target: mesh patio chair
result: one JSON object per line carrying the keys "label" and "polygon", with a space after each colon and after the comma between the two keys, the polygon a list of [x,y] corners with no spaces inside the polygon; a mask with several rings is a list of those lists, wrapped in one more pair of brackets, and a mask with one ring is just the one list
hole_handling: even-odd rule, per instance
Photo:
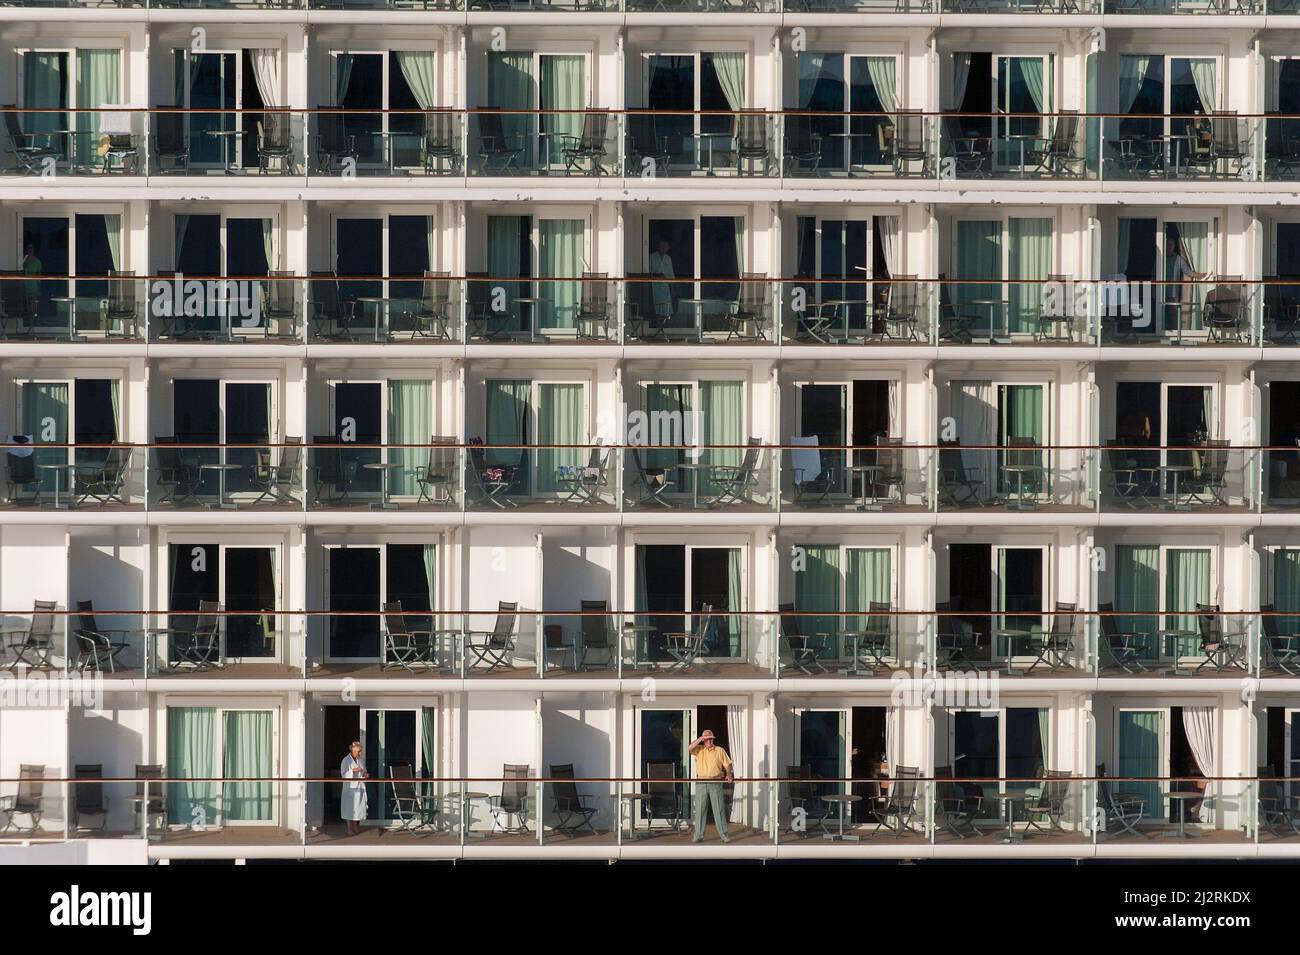
{"label": "mesh patio chair", "polygon": [[120,329],[120,336],[131,340],[136,337],[140,310],[137,298],[137,280],[133,271],[111,270],[108,275],[107,325],[105,329],[105,337],[113,337],[115,329]]}
{"label": "mesh patio chair", "polygon": [[1210,120],[1212,130],[1210,148],[1216,174],[1219,164],[1225,164],[1231,167],[1230,172],[1238,177],[1242,175],[1243,167],[1250,154],[1247,146],[1240,141],[1237,112],[1233,111],[1218,111],[1211,113]]}
{"label": "mesh patio chair", "polygon": [[408,618],[402,611],[402,602],[398,601],[386,601],[383,606],[384,635],[382,669],[397,667],[410,672],[436,664],[433,658],[433,636],[430,630],[410,629]]}
{"label": "mesh patio chair", "polygon": [[160,174],[172,173],[189,173],[189,142],[185,132],[185,113],[167,107],[170,111],[150,113],[151,138],[155,156],[155,167]]}
{"label": "mesh patio chair", "polygon": [[579,304],[575,322],[576,334],[579,339],[595,341],[607,341],[611,339],[610,324],[610,285],[607,273],[583,272]]}
{"label": "mesh patio chair", "polygon": [[702,603],[694,621],[694,629],[690,631],[662,633],[666,652],[674,661],[668,669],[676,671],[688,669],[707,654],[712,637],[717,627],[717,618],[711,616],[713,609],[712,604]]}
{"label": "mesh patio chair", "polygon": [[518,603],[499,601],[499,607],[495,625],[492,631],[470,631],[466,633],[467,647],[474,656],[471,666],[485,664],[489,673],[500,667],[511,667],[510,659],[515,651],[517,614]]}
{"label": "mesh patio chair", "polygon": [[508,491],[515,483],[516,467],[502,464],[489,465],[486,460],[486,448],[471,444],[468,450],[470,491],[476,504],[490,504],[501,509],[518,506],[508,495]]}
{"label": "mesh patio chair", "polygon": [[[44,813],[44,782],[45,766],[34,764],[19,764],[17,791],[14,795],[0,796],[0,817],[3,817],[3,826],[0,826],[0,833],[12,830],[34,834],[39,830],[41,820]],[[25,816],[28,822],[28,826],[17,826],[14,816]]]}
{"label": "mesh patio chair", "polygon": [[807,769],[802,766],[786,766],[786,800],[790,810],[790,822],[785,831],[798,834],[805,839],[812,836],[814,828],[819,829],[823,835],[828,834],[827,820],[832,814],[833,808],[821,799],[815,783]]}
{"label": "mesh patio chair", "polygon": [[38,501],[42,486],[42,481],[36,470],[34,452],[29,448],[23,451],[10,450],[6,452],[5,460],[6,466],[6,495],[9,502],[29,504]]}
{"label": "mesh patio chair", "polygon": [[388,763],[389,784],[391,788],[393,817],[400,825],[403,831],[412,832],[433,826],[433,812],[421,785],[416,779],[413,766],[410,762],[402,761]]}
{"label": "mesh patio chair", "polygon": [[644,791],[648,798],[643,804],[649,820],[660,819],[667,821],[672,831],[679,831],[685,814],[685,784],[675,781],[683,777],[678,763],[671,761],[647,761],[646,766],[646,779],[643,783]]}
{"label": "mesh patio chair", "polygon": [[451,281],[448,272],[426,270],[423,274],[420,299],[413,313],[412,338],[427,338],[439,341],[452,341],[451,327],[453,320],[453,301]]}
{"label": "mesh patio chair", "polygon": [[[562,135],[558,145],[565,165],[565,174],[577,171],[602,176],[608,174],[605,165],[608,156],[609,124],[610,115],[605,112],[589,111],[584,113],[581,132],[577,135]],[[582,168],[584,164],[588,166],[586,170]]]}
{"label": "mesh patio chair", "polygon": [[333,175],[336,168],[349,159],[355,159],[357,155],[356,140],[355,134],[347,132],[345,114],[321,112],[315,115],[317,130],[315,160],[316,172],[325,175]]}
{"label": "mesh patio chair", "polygon": [[973,331],[979,320],[979,316],[968,311],[963,311],[964,306],[959,306],[951,300],[950,284],[946,282],[946,276],[941,275],[939,286],[939,341],[960,344],[970,344],[973,340]]}
{"label": "mesh patio chair", "polygon": [[337,275],[332,271],[312,271],[310,284],[312,333],[319,339],[352,341],[351,325],[355,319],[355,302],[341,300]]}
{"label": "mesh patio chair", "polygon": [[168,812],[168,801],[166,793],[166,785],[158,780],[165,778],[164,767],[159,764],[136,764],[134,776],[137,781],[135,794],[130,798],[138,830],[143,822],[147,830],[149,819],[158,818],[165,824]]}
{"label": "mesh patio chair", "polygon": [[268,338],[293,339],[297,337],[296,321],[297,315],[297,283],[292,272],[287,270],[267,270],[267,281],[263,284],[262,307],[262,327],[264,336]]}
{"label": "mesh patio chair", "polygon": [[663,495],[677,483],[669,477],[673,469],[669,467],[647,467],[643,464],[640,449],[633,447],[629,449],[635,470],[635,485],[641,492],[633,506],[656,504],[669,509],[673,505],[668,501],[663,499]]}
{"label": "mesh patio chair", "polygon": [[345,449],[339,446],[339,438],[334,435],[316,435],[312,440],[311,460],[314,464],[311,468],[315,500],[317,504],[336,505],[350,501],[350,491],[357,478],[359,463],[353,455],[345,455]]}
{"label": "mesh patio chair", "polygon": [[1080,154],[1079,117],[1076,110],[1059,110],[1053,125],[1052,137],[1042,144],[1042,148],[1035,150],[1032,158],[1037,164],[1038,170],[1057,177],[1075,177],[1081,174],[1084,168],[1085,156]]}
{"label": "mesh patio chair", "polygon": [[265,112],[257,122],[259,134],[258,151],[258,170],[260,175],[270,172],[272,163],[278,163],[280,174],[291,175],[294,171],[294,146],[291,125],[291,115],[286,112]]}
{"label": "mesh patio chair", "polygon": [[585,466],[562,466],[557,469],[556,481],[557,487],[561,492],[567,492],[561,503],[582,506],[603,504],[605,495],[610,485],[608,465],[612,452],[602,448],[598,444],[588,449],[588,458]]}
{"label": "mesh patio chair", "polygon": [[1260,624],[1262,632],[1262,648],[1267,667],[1280,670],[1291,676],[1300,675],[1300,637],[1294,634],[1281,634],[1279,626],[1279,617],[1271,615],[1277,612],[1274,604],[1260,605]]}
{"label": "mesh patio chair", "polygon": [[737,163],[739,172],[744,175],[746,164],[758,164],[761,176],[769,175],[771,166],[772,149],[768,132],[768,119],[766,114],[747,112],[736,115],[734,130]]}
{"label": "mesh patio chair", "polygon": [[1288,784],[1281,782],[1272,766],[1257,766],[1259,794],[1258,798],[1259,810],[1259,821],[1275,836],[1281,838],[1300,834],[1300,793],[1287,793]]}
{"label": "mesh patio chair", "polygon": [[896,175],[909,175],[909,165],[913,163],[921,163],[920,176],[927,176],[930,166],[930,155],[926,144],[925,129],[926,119],[920,110],[898,110],[893,117],[895,121],[892,150],[890,158]]}
{"label": "mesh patio chair", "polygon": [[952,507],[985,506],[986,483],[980,476],[979,466],[966,466],[960,443],[940,441],[938,476],[940,503]]}
{"label": "mesh patio chair", "polygon": [[576,669],[580,671],[586,669],[588,657],[594,653],[604,653],[605,658],[604,666],[609,667],[615,665],[619,642],[619,635],[608,615],[608,602],[604,600],[581,600],[581,608],[583,615],[580,619],[577,647]]}
{"label": "mesh patio chair", "polygon": [[727,327],[727,341],[756,342],[767,342],[766,330],[768,318],[768,277],[765,273],[743,272],[736,308],[722,315]]}
{"label": "mesh patio chair", "polygon": [[1147,668],[1142,660],[1146,639],[1149,635],[1135,631],[1121,630],[1119,626],[1119,618],[1115,616],[1113,603],[1103,603],[1098,605],[1100,638],[1098,642],[1101,655],[1110,660],[1111,665],[1129,673],[1145,672]]}
{"label": "mesh patio chair", "polygon": [[[4,111],[4,120],[9,139],[8,151],[12,154],[20,169],[30,174],[41,175],[51,163],[57,162],[62,156],[62,152],[55,140],[53,133],[34,133],[24,132],[17,107],[13,104],[0,106],[0,111]],[[34,118],[36,114],[29,114]]]}
{"label": "mesh patio chair", "polygon": [[915,833],[911,827],[912,821],[918,810],[920,769],[915,767],[898,766],[887,794],[873,804],[871,811],[877,822],[877,830],[884,829],[898,838]]}
{"label": "mesh patio chair", "polygon": [[636,113],[627,116],[627,139],[628,168],[624,173],[629,177],[662,177],[669,174],[671,155],[666,139],[658,135],[654,114]]}
{"label": "mesh patio chair", "polygon": [[455,504],[459,470],[459,456],[458,439],[454,436],[432,436],[430,440],[431,445],[426,466],[416,474],[416,482],[419,489],[418,503],[423,502],[446,505]]}
{"label": "mesh patio chair", "polygon": [[892,614],[892,603],[886,602],[870,601],[868,614],[860,638],[854,646],[854,654],[849,664],[849,669],[853,671],[865,670],[874,673],[882,669],[889,669],[890,665],[886,658],[892,653],[894,618]]}
{"label": "mesh patio chair", "polygon": [[128,648],[128,642],[120,638],[128,632],[124,630],[105,630],[98,625],[91,600],[77,601],[77,613],[73,622],[74,627],[73,634],[78,647],[77,669],[81,672],[88,670],[99,672],[116,672],[116,657]]}
{"label": "mesh patio chair", "polygon": [[1244,343],[1249,336],[1246,289],[1239,276],[1220,276],[1206,294],[1203,316],[1203,322],[1207,330],[1207,341]]}
{"label": "mesh patio chair", "polygon": [[302,473],[302,460],[303,450],[301,437],[285,436],[285,445],[278,450],[278,463],[271,463],[276,449],[258,449],[251,484],[261,494],[251,503],[255,505],[269,499],[272,504],[299,504],[297,493]]}
{"label": "mesh patio chair", "polygon": [[20,272],[7,270],[0,273],[0,338],[28,337],[31,333],[36,317],[33,304],[27,293],[29,279]]}
{"label": "mesh patio chair", "polygon": [[1204,443],[1204,449],[1193,453],[1193,471],[1183,479],[1181,490],[1190,502],[1194,501],[1209,506],[1228,506],[1226,477],[1231,450],[1229,441],[1221,439],[1206,439]]}
{"label": "mesh patio chair", "polygon": [[922,343],[925,339],[921,310],[922,288],[915,275],[900,274],[892,277],[888,287],[888,295],[882,318],[884,333],[887,339]]}
{"label": "mesh patio chair", "polygon": [[489,807],[493,830],[513,834],[525,834],[529,832],[527,825],[527,816],[530,797],[529,766],[518,764],[504,764],[502,774],[503,778],[501,795],[492,797]]}
{"label": "mesh patio chair", "polygon": [[104,831],[107,825],[109,800],[105,793],[102,781],[103,773],[102,764],[75,764],[74,769],[74,777],[77,782],[73,787],[73,826],[77,831],[89,830]]}
{"label": "mesh patio chair", "polygon": [[982,791],[977,784],[957,781],[953,779],[952,767],[935,768],[937,795],[937,807],[946,829],[953,835],[962,840],[972,836],[978,837],[984,834],[976,823],[987,815],[983,807],[984,799]]}
{"label": "mesh patio chair", "polygon": [[517,171],[516,161],[524,150],[524,144],[518,135],[505,135],[502,114],[493,112],[481,112],[476,114],[479,134],[477,152],[483,174],[506,174],[513,170]]}
{"label": "mesh patio chair", "polygon": [[779,605],[780,616],[779,621],[782,650],[789,656],[791,666],[811,676],[814,670],[824,673],[829,671],[819,660],[822,647],[814,642],[814,636],[829,639],[830,634],[805,635],[802,631],[802,618],[795,614],[795,603],[784,603]]}
{"label": "mesh patio chair", "polygon": [[902,505],[906,503],[906,484],[905,455],[903,439],[896,436],[878,435],[876,439],[876,448],[874,452],[874,462],[878,467],[879,471],[869,472],[869,481],[872,486],[873,498],[885,504]]}
{"label": "mesh patio chair", "polygon": [[715,494],[706,501],[706,507],[712,508],[734,504],[753,504],[752,492],[760,485],[759,477],[763,451],[760,438],[750,437],[743,457],[739,465],[713,465],[708,468],[708,481],[715,486]]}
{"label": "mesh patio chair", "polygon": [[1141,452],[1119,440],[1108,440],[1104,454],[1107,465],[1107,479],[1112,499],[1117,503],[1132,509],[1154,506],[1160,495],[1161,485],[1159,467],[1145,466],[1137,456]]}
{"label": "mesh patio chair", "polygon": [[1248,633],[1245,629],[1228,631],[1218,605],[1198,603],[1196,604],[1197,624],[1200,636],[1200,651],[1206,658],[1196,667],[1198,671],[1208,667],[1220,672],[1235,668],[1247,669],[1246,652]]}
{"label": "mesh patio chair", "polygon": [[421,159],[425,174],[440,174],[445,166],[450,174],[457,175],[462,164],[459,118],[456,113],[448,111],[432,111],[424,114],[421,144]]}
{"label": "mesh patio chair", "polygon": [[220,666],[222,661],[220,602],[200,599],[192,630],[169,630],[168,653],[168,668],[175,669],[187,667],[202,670]]}
{"label": "mesh patio chair", "polygon": [[831,494],[839,490],[841,486],[833,462],[835,458],[831,455],[823,456],[819,449],[819,440],[817,436],[800,436],[789,439],[790,448],[784,452],[789,455],[788,463],[793,495],[792,503],[796,506],[809,507],[823,504]]}
{"label": "mesh patio chair", "polygon": [[9,633],[7,648],[15,656],[7,668],[12,671],[22,664],[32,669],[53,667],[53,656],[58,649],[55,644],[55,617],[53,612],[58,604],[54,601],[36,600],[31,620],[26,629],[19,629]]}
{"label": "mesh patio chair", "polygon": [[125,484],[131,449],[114,441],[114,446],[106,450],[103,464],[77,464],[73,471],[74,491],[79,505],[93,499],[100,506],[116,503],[126,505]]}
{"label": "mesh patio chair", "polygon": [[936,664],[939,669],[972,672],[978,671],[980,661],[976,659],[978,647],[975,633],[969,623],[952,613],[953,608],[950,601],[942,601],[935,604]]}
{"label": "mesh patio chair", "polygon": [[1040,664],[1048,668],[1051,672],[1072,668],[1071,656],[1075,651],[1074,643],[1077,624],[1077,604],[1057,602],[1055,606],[1056,612],[1052,617],[1049,629],[1028,643],[1028,651],[1036,654],[1036,658],[1025,672],[1030,673]]}
{"label": "mesh patio chair", "polygon": [[595,836],[596,832],[593,823],[593,819],[600,807],[588,804],[593,797],[579,792],[574,777],[574,765],[570,764],[552,764],[549,768],[552,808],[557,818],[555,830],[575,839],[584,829]]}
{"label": "mesh patio chair", "polygon": [[1106,777],[1105,765],[1098,765],[1096,770],[1097,782],[1097,802],[1102,811],[1104,827],[1107,832],[1111,832],[1113,827],[1117,828],[1116,835],[1124,832],[1147,839],[1147,834],[1136,828],[1146,815],[1146,800],[1140,793],[1112,790],[1110,782]]}
{"label": "mesh patio chair", "polygon": [[1043,781],[1039,786],[1027,790],[1024,805],[1024,812],[1030,826],[1049,835],[1066,832],[1061,822],[1065,815],[1070,792],[1072,773],[1053,770],[1045,770]]}
{"label": "mesh patio chair", "polygon": [[817,176],[823,155],[823,137],[813,129],[812,117],[807,115],[786,115],[784,119],[783,154],[783,166],[784,174],[789,177]]}

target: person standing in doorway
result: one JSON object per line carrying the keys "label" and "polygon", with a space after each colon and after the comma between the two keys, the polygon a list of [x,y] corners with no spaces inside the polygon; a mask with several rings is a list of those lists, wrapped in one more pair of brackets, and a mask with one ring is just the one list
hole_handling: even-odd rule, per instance
{"label": "person standing in doorway", "polygon": [[350,745],[348,754],[343,758],[340,768],[341,777],[346,781],[342,786],[340,805],[340,813],[347,826],[348,836],[360,834],[361,824],[368,816],[368,798],[365,781],[367,774],[362,756],[362,744],[358,741],[353,741]]}
{"label": "person standing in doorway", "polygon": [[693,808],[693,843],[702,842],[705,829],[707,810],[711,807],[713,818],[722,843],[730,843],[724,806],[724,785],[733,783],[733,766],[731,758],[721,746],[716,745],[713,732],[707,729],[689,745],[688,753],[695,759],[695,774],[696,778]]}

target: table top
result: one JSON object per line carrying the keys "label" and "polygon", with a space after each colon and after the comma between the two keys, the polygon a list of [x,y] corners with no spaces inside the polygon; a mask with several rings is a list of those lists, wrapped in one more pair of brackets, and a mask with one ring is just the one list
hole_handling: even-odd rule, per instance
{"label": "table top", "polygon": [[214,470],[229,471],[242,469],[245,465],[229,462],[210,462],[199,464],[200,470]]}
{"label": "table top", "polygon": [[863,797],[857,794],[831,794],[820,797],[823,801],[830,802],[845,802],[849,803],[861,801]]}
{"label": "table top", "polygon": [[1181,791],[1183,790],[1175,791],[1172,790],[1164,792],[1165,798],[1177,800],[1201,799],[1205,797],[1205,794],[1201,792]]}
{"label": "table top", "polygon": [[1007,636],[1026,636],[1033,632],[1029,630],[1010,628],[1000,628],[993,631],[994,635]]}
{"label": "table top", "polygon": [[367,469],[372,469],[376,470],[397,468],[402,466],[402,464],[395,462],[370,462],[362,465],[362,468]]}
{"label": "table top", "polygon": [[1194,470],[1193,466],[1182,464],[1166,464],[1157,466],[1160,471],[1174,472],[1189,472]]}
{"label": "table top", "polygon": [[621,798],[631,801],[645,800],[651,798],[651,794],[642,792],[629,792],[621,794]]}
{"label": "table top", "polygon": [[466,799],[483,799],[492,798],[489,793],[473,791],[474,792],[465,792],[461,795]]}
{"label": "table top", "polygon": [[76,464],[66,463],[52,463],[48,464],[37,464],[38,469],[55,470],[64,470],[76,467]]}

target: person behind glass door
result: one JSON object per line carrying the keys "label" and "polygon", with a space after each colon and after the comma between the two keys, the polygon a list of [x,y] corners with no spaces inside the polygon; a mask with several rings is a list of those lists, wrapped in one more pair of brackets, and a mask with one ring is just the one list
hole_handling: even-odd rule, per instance
{"label": "person behind glass door", "polygon": [[[661,326],[668,324],[674,312],[672,282],[655,282],[652,286],[652,297],[656,319]],[[676,278],[671,253],[671,242],[666,238],[660,238],[656,250],[649,255],[649,269],[652,275],[671,280]]]}
{"label": "person behind glass door", "polygon": [[696,779],[694,795],[692,843],[702,842],[706,823],[707,810],[711,806],[713,818],[722,843],[730,843],[724,805],[724,785],[733,783],[732,761],[724,749],[716,745],[713,732],[707,729],[688,747],[688,752],[695,760]]}
{"label": "person behind glass door", "polygon": [[368,776],[362,758],[362,744],[358,741],[353,741],[341,763],[340,772],[342,778],[349,781],[342,785],[340,804],[340,815],[346,823],[348,835],[358,835],[361,830],[361,824],[368,816],[368,797],[364,781]]}

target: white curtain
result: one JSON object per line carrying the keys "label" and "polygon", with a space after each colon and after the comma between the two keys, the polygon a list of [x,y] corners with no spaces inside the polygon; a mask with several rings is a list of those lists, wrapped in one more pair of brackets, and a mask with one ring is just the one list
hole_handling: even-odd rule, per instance
{"label": "white curtain", "polygon": [[1194,59],[1189,61],[1194,82],[1203,111],[1207,114],[1214,111],[1216,102],[1215,87],[1215,62],[1211,59]]}
{"label": "white curtain", "polygon": [[283,105],[280,96],[280,78],[278,50],[273,49],[250,49],[249,52],[255,84],[263,104],[267,108],[275,108]]}
{"label": "white curtain", "polygon": [[900,218],[896,216],[876,216],[874,220],[874,224],[881,241],[886,267],[891,278],[901,273],[901,261]]}
{"label": "white curtain", "polygon": [[1183,707],[1183,720],[1186,736],[1199,770],[1206,778],[1214,775],[1215,736],[1214,729],[1214,709],[1210,707]]}
{"label": "white curtain", "polygon": [[350,84],[350,80],[353,64],[352,54],[344,52],[336,53],[336,82],[335,105],[342,106]]}
{"label": "white curtain", "polygon": [[434,101],[434,59],[432,51],[396,51],[395,55],[401,72],[420,108],[426,110],[432,108]]}
{"label": "white curtain", "polygon": [[893,56],[870,56],[866,58],[867,68],[876,94],[881,104],[882,110],[887,113],[893,113],[896,108],[896,62]]}
{"label": "white curtain", "polygon": [[[733,761],[733,774],[741,775],[741,761],[747,751],[745,735],[745,716],[743,708],[737,705],[727,705],[726,713],[730,754]],[[741,824],[744,819],[744,806],[750,795],[747,788],[733,789],[733,797],[728,821],[732,824]]]}
{"label": "white curtain", "polygon": [[[950,414],[955,418],[958,440],[962,446],[991,445],[996,442],[997,415],[994,385],[989,381],[956,381],[951,384]],[[981,476],[985,478],[995,473],[992,467],[995,452],[987,450],[962,452],[963,463],[968,467],[979,467]]]}
{"label": "white curtain", "polygon": [[890,706],[885,709],[885,757],[888,767],[888,775],[897,778],[898,764],[901,757],[900,736],[900,711],[898,707]]}
{"label": "white curtain", "polygon": [[739,52],[730,52],[726,53],[711,53],[710,57],[716,76],[726,98],[730,109],[735,110],[743,109],[745,100],[744,90],[745,56]]}
{"label": "white curtain", "polygon": [[265,260],[268,271],[276,270],[276,263],[273,254],[273,220],[269,218],[264,218],[259,220],[261,224],[261,228]]}
{"label": "white curtain", "polygon": [[1120,60],[1119,83],[1119,113],[1129,113],[1139,94],[1152,65],[1153,57],[1149,55],[1121,55]]}
{"label": "white curtain", "polygon": [[959,109],[963,102],[969,76],[971,64],[971,54],[967,52],[958,52],[953,54],[953,83],[952,87],[953,97],[952,108]]}

